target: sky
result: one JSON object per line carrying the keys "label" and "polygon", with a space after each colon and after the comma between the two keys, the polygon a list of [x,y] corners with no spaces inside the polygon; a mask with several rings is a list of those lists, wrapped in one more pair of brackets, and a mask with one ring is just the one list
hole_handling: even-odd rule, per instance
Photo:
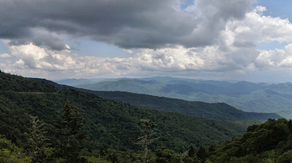
{"label": "sky", "polygon": [[27,77],[35,77],[53,80],[68,78],[120,78],[124,77],[135,78],[158,76],[167,76],[211,80],[242,80],[256,82],[292,82],[292,14],[291,9],[292,1],[287,0],[158,0],[34,0],[0,0],[0,70],[8,73],[20,75]]}

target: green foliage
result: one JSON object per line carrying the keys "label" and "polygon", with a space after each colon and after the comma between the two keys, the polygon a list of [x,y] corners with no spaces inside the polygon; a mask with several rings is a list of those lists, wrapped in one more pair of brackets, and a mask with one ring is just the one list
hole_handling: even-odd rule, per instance
{"label": "green foliage", "polygon": [[[66,136],[75,133],[86,133],[86,137],[81,145],[86,148],[80,153],[79,147],[68,155],[75,153],[75,157],[83,158],[93,162],[94,160],[115,162],[134,162],[139,158],[143,158],[143,152],[139,150],[138,146],[133,143],[140,134],[140,130],[136,123],[141,119],[150,119],[158,125],[153,130],[160,139],[154,144],[149,144],[149,150],[156,151],[157,147],[163,143],[166,147],[164,151],[160,151],[160,157],[161,161],[178,162],[191,162],[198,161],[196,157],[189,157],[187,152],[175,152],[180,150],[185,151],[191,146],[196,148],[228,140],[237,135],[240,135],[245,132],[248,125],[258,123],[253,121],[232,122],[215,120],[172,112],[166,112],[135,106],[128,104],[104,99],[92,94],[61,86],[57,86],[59,91],[53,85],[47,86],[46,81],[35,81],[42,88],[52,88],[51,90],[41,89],[37,92],[29,87],[25,85],[16,89],[8,89],[0,90],[0,115],[1,121],[0,128],[0,132],[17,145],[21,147],[25,147],[26,143],[24,132],[29,132],[30,120],[29,115],[38,116],[44,124],[41,128],[48,132],[46,135],[52,142],[51,147],[47,148],[47,154],[54,158],[58,162],[68,162],[67,154],[62,147],[57,150],[58,140],[63,144],[70,141],[71,144],[79,146],[76,142],[77,136],[72,136],[67,139]],[[60,106],[64,105],[64,101],[69,101],[72,105],[80,107],[80,110],[72,108],[66,104],[60,115]],[[56,129],[54,123],[59,114],[58,123],[60,134],[56,134]],[[13,80],[17,81],[26,80],[18,76],[12,76]],[[79,123],[80,117],[80,112],[84,119],[83,126]],[[1,80],[1,84],[8,85],[7,80]],[[62,128],[70,123],[71,129]],[[151,153],[151,157],[157,157],[155,153]],[[6,76],[12,77],[7,74],[0,74]],[[70,109],[70,114],[65,113]],[[25,155],[18,158],[24,159]],[[279,131],[286,132],[280,128]],[[10,150],[11,155],[15,154]],[[205,110],[208,110],[207,104]]]}
{"label": "green foliage", "polygon": [[157,156],[156,161],[158,163],[178,163],[180,161],[180,157],[178,153],[172,150],[168,149],[160,149],[156,150],[156,158]]}
{"label": "green foliage", "polygon": [[247,132],[243,136],[239,136],[233,139],[232,141],[226,142],[216,146],[212,146],[212,150],[209,149],[207,153],[209,159],[213,162],[242,162],[246,163],[261,162],[280,162],[278,163],[287,162],[291,162],[291,151],[292,147],[290,142],[291,142],[292,135],[291,124],[292,122],[285,119],[280,119],[276,120],[270,119],[263,124],[259,125],[255,125],[248,127]]}
{"label": "green foliage", "polygon": [[205,147],[204,149],[201,145],[200,147],[196,153],[197,158],[202,162],[205,162],[207,157],[207,153],[205,149]]}
{"label": "green foliage", "polygon": [[142,158],[143,162],[144,163],[150,162],[155,158],[151,158],[148,153],[149,153],[148,145],[152,144],[154,141],[158,139],[159,138],[153,138],[153,137],[155,133],[153,132],[153,128],[156,127],[156,124],[148,119],[141,119],[138,123],[138,124],[141,129],[142,134],[144,135],[138,138],[138,142],[135,144],[141,145],[144,150],[144,157]]}
{"label": "green foliage", "polygon": [[27,138],[27,142],[26,143],[28,147],[27,148],[27,152],[28,156],[32,159],[32,162],[37,163],[42,163],[46,161],[47,159],[47,155],[46,151],[49,144],[48,142],[49,140],[45,135],[47,132],[43,129],[44,123],[40,123],[37,117],[31,116],[31,128],[29,128],[29,133],[26,133]]}
{"label": "green foliage", "polygon": [[99,157],[97,158],[93,156],[89,156],[91,157],[83,157],[90,163],[110,163],[112,162],[103,159]]}
{"label": "green foliage", "polygon": [[57,90],[55,86],[51,84],[49,84],[42,82],[37,81],[33,79],[21,77],[19,76],[7,74],[3,72],[0,72],[0,90],[3,91],[9,91],[26,92],[30,92],[34,93],[39,92],[56,92]]}
{"label": "green foliage", "polygon": [[156,157],[156,163],[191,163],[198,162],[198,160],[194,157],[190,157],[188,154],[190,150],[183,152],[178,152],[168,149],[163,148],[159,148],[155,151]]}
{"label": "green foliage", "polygon": [[83,138],[84,138],[84,134],[80,133],[82,125],[81,124],[82,118],[80,115],[79,108],[72,109],[68,102],[66,102],[64,106],[63,113],[59,114],[60,120],[56,121],[56,123],[57,133],[61,136],[60,139],[59,145],[58,147],[60,156],[70,163],[76,162],[80,162],[79,159],[79,153],[82,148],[80,144]]}
{"label": "green foliage", "polygon": [[[186,79],[173,79],[164,81],[152,80],[144,81],[146,80],[132,79],[123,79],[115,81],[99,82],[99,83],[83,85],[77,87],[88,89],[102,91],[120,91],[166,97],[191,101],[201,101],[211,103],[223,102],[241,110],[249,112],[275,112],[292,109],[292,83],[287,83],[275,84],[271,85],[267,84],[259,84],[247,82],[239,82],[235,83],[218,81],[202,81]],[[291,112],[289,117],[286,117],[286,114],[280,114],[287,118],[291,118]],[[276,115],[269,115],[274,116]],[[269,117],[274,118],[276,117]]]}
{"label": "green foliage", "polygon": [[[0,131],[7,138],[0,138],[0,162],[33,162],[35,157],[29,154],[32,159],[25,155],[20,147],[24,147],[28,144],[32,147],[46,148],[48,155],[55,157],[56,162],[75,162],[66,156],[81,158],[90,162],[135,162],[138,158],[142,158],[146,155],[132,142],[141,134],[137,123],[141,118],[140,124],[143,134],[139,142],[143,147],[156,152],[148,153],[151,157],[155,157],[157,162],[182,162],[186,163],[197,162],[242,162],[246,163],[259,162],[290,162],[292,153],[292,122],[285,119],[270,119],[263,124],[246,127],[256,122],[252,121],[231,122],[215,120],[171,112],[164,112],[104,99],[92,94],[72,89],[64,88],[58,92],[52,85],[52,91],[42,92],[23,91],[30,87],[26,86],[8,90],[0,90]],[[5,74],[10,81],[2,80],[2,85],[7,85],[7,82],[26,80],[19,77],[1,73],[2,78]],[[67,100],[83,109],[71,108],[67,102],[61,114],[58,109]],[[46,135],[53,141],[49,149],[45,144],[44,131],[48,131]],[[44,123],[40,124],[36,118],[30,123],[29,114],[39,117]],[[156,144],[151,144],[153,131],[159,139]],[[86,131],[87,136],[82,144],[78,144],[79,140]],[[47,84],[37,81],[41,88],[51,88]],[[59,114],[57,124],[59,134],[56,134],[56,129],[53,124]],[[30,139],[26,142],[24,132],[31,134]],[[60,150],[54,150],[57,145],[57,139],[61,142]],[[232,140],[218,145],[206,146],[232,139]],[[84,127],[81,123],[81,112],[84,119]],[[162,143],[165,148],[158,148]],[[33,142],[41,142],[38,146]],[[82,145],[86,148],[80,151]],[[60,156],[54,154],[59,151]]]}
{"label": "green foliage", "polygon": [[14,145],[13,143],[2,136],[0,136],[0,162],[3,163],[30,163],[31,161],[31,159],[23,154],[23,150]]}
{"label": "green foliage", "polygon": [[[55,88],[48,92],[21,92],[6,90],[0,90],[0,118],[2,119],[0,127],[0,134],[4,134],[7,138],[17,145],[22,146],[25,139],[24,132],[28,132],[28,126],[30,126],[30,120],[29,115],[37,116],[45,123],[44,127],[47,132],[47,136],[52,142],[52,146],[56,146],[56,143],[59,136],[55,134],[54,122],[56,118],[60,113],[59,108],[64,105],[64,101],[70,101],[71,104],[80,108],[84,122],[81,132],[87,135],[82,144],[89,149],[103,148],[126,149],[140,149],[133,142],[139,136],[140,132],[137,123],[140,119],[150,119],[156,123],[158,127],[154,129],[161,141],[156,145],[163,144],[168,148],[175,150],[186,149],[191,146],[195,147],[204,146],[228,140],[237,135],[243,134],[248,126],[259,122],[251,121],[233,122],[221,121],[203,118],[171,112],[164,112],[123,103],[104,99],[92,94],[72,89],[63,88],[60,92],[54,92]],[[21,80],[24,78],[17,76],[11,76],[17,80]],[[9,81],[3,80],[0,84],[8,85]],[[37,81],[41,85],[47,85],[48,84]],[[150,149],[156,147],[150,145]]]}
{"label": "green foliage", "polygon": [[279,157],[278,162],[283,163],[291,163],[292,161],[292,150],[290,150],[284,153]]}
{"label": "green foliage", "polygon": [[195,151],[193,147],[194,146],[191,146],[188,151],[188,156],[192,158],[195,156]]}
{"label": "green foliage", "polygon": [[209,118],[221,120],[229,120],[233,121],[244,120],[266,120],[270,118],[275,118],[273,119],[281,118],[280,116],[274,113],[264,113],[244,112],[224,103],[211,103],[213,104],[203,102],[189,101],[182,100],[162,97],[154,96],[124,92],[112,92],[90,91],[86,91],[101,97],[126,103],[129,103],[138,106],[140,106],[158,110],[175,112]]}

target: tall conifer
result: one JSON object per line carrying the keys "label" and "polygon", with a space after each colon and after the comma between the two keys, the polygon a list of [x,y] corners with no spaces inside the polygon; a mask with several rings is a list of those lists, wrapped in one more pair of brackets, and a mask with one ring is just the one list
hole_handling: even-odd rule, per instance
{"label": "tall conifer", "polygon": [[135,144],[141,145],[143,149],[144,147],[144,152],[143,163],[145,163],[153,161],[153,157],[152,159],[149,155],[149,152],[148,145],[152,144],[152,143],[158,139],[159,138],[151,138],[154,136],[155,132],[153,130],[156,126],[156,124],[148,119],[141,119],[138,124],[141,129],[143,136],[142,136],[138,138],[138,142]]}
{"label": "tall conifer", "polygon": [[59,145],[58,147],[60,156],[66,160],[66,162],[74,163],[76,162],[80,162],[79,155],[81,148],[82,150],[81,142],[85,135],[80,132],[81,131],[82,123],[81,125],[82,118],[79,111],[79,108],[75,107],[73,110],[67,101],[64,106],[63,112],[59,115],[57,116],[61,118],[61,120],[56,121],[56,124],[57,132],[60,136]]}
{"label": "tall conifer", "polygon": [[26,133],[28,148],[27,147],[27,152],[33,163],[41,163],[45,162],[47,158],[46,155],[46,147],[50,144],[48,143],[49,139],[44,135],[47,133],[43,128],[44,123],[40,123],[36,116],[31,116],[30,114],[31,120],[31,128],[29,128],[29,133]]}

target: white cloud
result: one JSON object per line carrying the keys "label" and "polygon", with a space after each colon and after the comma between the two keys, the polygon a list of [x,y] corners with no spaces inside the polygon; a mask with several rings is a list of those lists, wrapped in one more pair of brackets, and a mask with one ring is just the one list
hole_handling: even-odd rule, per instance
{"label": "white cloud", "polygon": [[70,48],[67,44],[66,49],[61,51],[58,51],[42,47],[39,47],[31,43],[24,45],[12,45],[8,47],[11,53],[9,56],[12,56],[18,60],[14,62],[10,62],[6,64],[5,71],[10,72],[28,73],[35,74],[50,74],[52,75],[59,72],[59,73],[79,75],[102,74],[109,73],[119,75],[127,73],[132,69],[136,68],[131,68],[133,64],[131,59],[116,58],[106,58],[91,56],[80,56],[76,54],[71,53]]}
{"label": "white cloud", "polygon": [[203,60],[197,56],[197,55],[193,50],[196,48],[185,48],[181,46],[177,46],[177,47],[170,48],[156,49],[158,50],[148,49],[142,49],[130,50],[128,51],[130,54],[135,56],[134,59],[137,64],[143,69],[155,70],[174,71],[188,70],[189,69],[196,70],[201,69],[204,63],[204,60]]}
{"label": "white cloud", "polygon": [[283,67],[292,68],[292,44],[290,44],[283,49],[277,49],[269,51],[261,51],[257,49],[257,44],[261,42],[269,42],[273,41],[282,42],[292,42],[292,25],[288,19],[275,18],[262,15],[266,8],[258,5],[253,11],[247,13],[244,19],[240,20],[230,20],[227,22],[225,30],[221,31],[217,41],[212,45],[203,47],[191,48],[187,48],[180,46],[169,48],[163,48],[155,50],[147,49],[129,50],[128,52],[137,58],[138,62],[142,65],[145,70],[150,69],[148,70],[180,71],[184,70],[195,71],[211,71],[216,72],[221,71],[225,72],[234,71],[242,72],[259,69],[267,69]]}
{"label": "white cloud", "polygon": [[[108,75],[112,74],[117,75],[140,74],[143,73],[154,74],[155,72],[179,74],[181,73],[212,72],[234,72],[243,74],[247,71],[283,68],[292,68],[292,25],[288,19],[275,18],[263,15],[263,12],[267,10],[265,7],[258,6],[253,10],[249,12],[241,10],[237,13],[235,8],[224,11],[224,5],[219,4],[217,1],[207,0],[209,1],[196,1],[195,5],[185,9],[184,14],[193,14],[193,19],[201,19],[201,23],[195,28],[189,39],[184,38],[181,40],[188,40],[192,43],[199,42],[202,36],[203,40],[212,37],[212,44],[197,46],[186,46],[175,44],[161,48],[154,49],[146,48],[125,49],[126,52],[130,54],[131,58],[111,58],[92,56],[83,56],[71,53],[69,45],[65,45],[64,50],[54,50],[50,48],[38,46],[32,43],[23,45],[9,45],[7,40],[6,44],[9,48],[11,54],[4,54],[0,55],[1,58],[13,57],[18,59],[12,63],[8,63],[7,69],[11,71],[16,68],[19,71],[29,70],[30,73],[34,73],[53,74],[57,72],[70,75],[81,76]],[[284,49],[262,50],[257,50],[257,44],[261,42],[272,42],[270,41],[287,42],[288,44]],[[228,16],[227,12],[232,12],[237,19],[232,18],[226,18],[226,23],[222,23],[222,19]],[[206,2],[212,2],[213,13],[204,14],[209,7]],[[210,24],[215,18],[219,24],[215,27]],[[44,35],[49,34],[44,31],[39,31]],[[214,35],[208,32],[218,32]],[[216,17],[217,13],[221,16]],[[202,5],[202,8],[196,8]],[[186,36],[183,33],[182,37]],[[206,27],[210,29],[203,29]]]}
{"label": "white cloud", "polygon": [[292,68],[292,44],[288,44],[290,45],[285,46],[285,49],[278,49],[272,50],[266,51],[268,50],[262,50],[260,54],[257,59],[257,64],[262,68],[276,68],[274,67]]}
{"label": "white cloud", "polygon": [[260,13],[264,10],[262,6],[259,6],[252,12],[247,13],[245,19],[238,21],[239,20],[230,21],[227,24],[228,29],[234,32],[234,36],[236,41],[241,42],[246,42],[248,41],[253,43],[264,42],[270,42],[274,41],[283,42],[292,42],[292,25],[288,19],[282,19],[279,17],[264,16]]}
{"label": "white cloud", "polygon": [[9,54],[5,53],[4,54],[0,54],[0,58],[9,58],[13,57]]}
{"label": "white cloud", "polygon": [[45,48],[39,47],[31,43],[30,44],[22,45],[15,45],[9,46],[9,49],[11,53],[10,55],[15,57],[15,58],[19,59],[15,64],[18,68],[39,69],[43,69],[44,71],[57,70],[65,70],[71,68],[78,67],[78,64],[74,61],[70,55],[70,51],[68,45],[65,50],[59,51],[51,50],[47,48]]}

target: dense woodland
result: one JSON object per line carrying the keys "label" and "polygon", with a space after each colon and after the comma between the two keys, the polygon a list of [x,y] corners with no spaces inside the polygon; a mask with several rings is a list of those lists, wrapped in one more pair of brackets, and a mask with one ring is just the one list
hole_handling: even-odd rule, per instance
{"label": "dense woodland", "polygon": [[263,124],[257,126],[263,121],[229,121],[217,120],[179,113],[171,111],[161,111],[105,99],[90,93],[68,88],[64,86],[50,83],[44,80],[36,80],[0,72],[0,135],[0,162],[75,162],[71,158],[79,162],[158,162],[162,163],[191,162],[251,162],[255,160],[262,162],[268,161],[279,162],[291,161],[292,122],[285,119],[274,120],[270,119]]}
{"label": "dense woodland", "polygon": [[169,98],[153,96],[149,95],[137,94],[125,92],[109,91],[87,91],[104,98],[131,104],[164,111],[169,111],[192,115],[209,118],[221,120],[235,121],[244,120],[266,120],[272,118],[274,119],[283,118],[277,114],[273,113],[262,113],[248,112],[244,112],[224,103],[215,103],[195,102]]}
{"label": "dense woodland", "polygon": [[[285,116],[287,118],[292,118],[291,108],[292,110],[292,83],[281,83],[277,84],[259,83],[253,83],[244,81],[236,82],[219,81],[197,80],[179,78],[161,77],[153,77],[155,78],[143,79],[124,79],[109,81],[101,81],[97,83],[77,85],[77,87],[99,91],[118,91],[135,93],[166,97],[191,101],[199,101],[211,103],[224,102],[238,109],[249,112],[280,112],[281,116]],[[285,110],[285,114],[281,112]]]}

